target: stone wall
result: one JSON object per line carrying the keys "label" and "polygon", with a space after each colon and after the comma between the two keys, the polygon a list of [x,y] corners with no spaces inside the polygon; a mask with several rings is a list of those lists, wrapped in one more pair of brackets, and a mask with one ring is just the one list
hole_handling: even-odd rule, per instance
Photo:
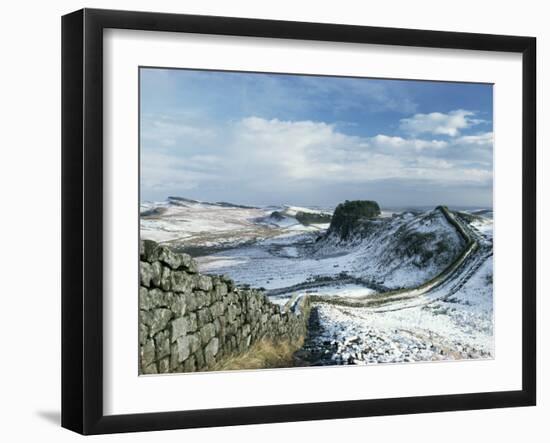
{"label": "stone wall", "polygon": [[187,254],[174,253],[168,248],[147,240],[140,243],[139,339],[140,345],[139,374],[200,371],[207,370],[224,358],[244,352],[253,344],[261,339],[288,340],[298,343],[306,335],[310,307],[308,297],[293,298],[283,307],[273,304],[260,290],[237,288],[232,280],[225,276],[211,276],[198,273],[196,262]]}

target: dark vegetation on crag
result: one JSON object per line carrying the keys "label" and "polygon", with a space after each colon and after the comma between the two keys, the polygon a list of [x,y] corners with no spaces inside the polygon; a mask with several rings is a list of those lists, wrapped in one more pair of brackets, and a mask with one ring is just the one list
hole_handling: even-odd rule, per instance
{"label": "dark vegetation on crag", "polygon": [[379,216],[381,212],[377,202],[368,200],[358,200],[350,201],[346,200],[344,203],[340,203],[336,208],[332,217],[329,233],[336,233],[343,239],[348,238],[363,218],[371,218]]}

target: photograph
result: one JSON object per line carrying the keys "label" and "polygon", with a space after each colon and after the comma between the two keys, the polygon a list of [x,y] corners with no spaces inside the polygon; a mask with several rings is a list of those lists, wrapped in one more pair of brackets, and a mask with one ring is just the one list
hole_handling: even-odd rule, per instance
{"label": "photograph", "polygon": [[140,208],[139,374],[450,361],[494,358],[493,302],[493,84],[139,67]]}

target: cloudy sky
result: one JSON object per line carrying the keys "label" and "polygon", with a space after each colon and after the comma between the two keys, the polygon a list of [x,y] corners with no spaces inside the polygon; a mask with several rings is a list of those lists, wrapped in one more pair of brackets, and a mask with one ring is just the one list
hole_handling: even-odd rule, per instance
{"label": "cloudy sky", "polygon": [[141,109],[141,200],[161,200],[173,195],[208,201],[228,201],[244,204],[282,204],[331,206],[346,199],[374,199],[384,207],[419,206],[445,204],[452,206],[492,206],[493,134],[491,85],[455,83],[218,72],[142,68],[140,89]]}

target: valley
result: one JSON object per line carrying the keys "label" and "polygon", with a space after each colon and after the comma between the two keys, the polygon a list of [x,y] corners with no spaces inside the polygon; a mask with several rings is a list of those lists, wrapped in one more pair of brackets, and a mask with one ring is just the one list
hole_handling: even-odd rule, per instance
{"label": "valley", "polygon": [[492,211],[482,208],[457,211],[440,207],[385,210],[346,202],[334,209],[285,205],[258,207],[231,204],[226,202],[205,202],[170,196],[165,202],[143,203],[141,209],[141,238],[157,241],[179,252],[187,252],[197,260],[201,272],[209,274],[226,274],[240,286],[262,289],[273,302],[283,305],[292,297],[308,295],[314,301],[310,321],[308,338],[295,357],[296,365],[364,364],[492,358],[494,351],[493,329],[492,246]]}

